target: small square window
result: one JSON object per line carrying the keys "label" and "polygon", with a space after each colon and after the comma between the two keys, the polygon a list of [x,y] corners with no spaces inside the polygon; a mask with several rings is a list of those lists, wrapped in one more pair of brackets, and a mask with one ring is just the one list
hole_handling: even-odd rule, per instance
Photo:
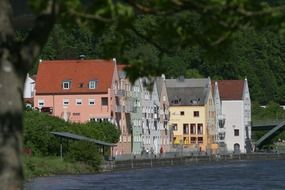
{"label": "small square window", "polygon": [[199,117],[199,111],[194,111],[194,117]]}
{"label": "small square window", "polygon": [[69,99],[63,99],[63,105],[69,105]]}
{"label": "small square window", "polygon": [[76,105],[82,105],[82,99],[76,99]]}
{"label": "small square window", "polygon": [[184,111],[182,111],[181,110],[180,115],[184,116]]}
{"label": "small square window", "polygon": [[97,81],[94,80],[90,80],[92,81],[89,81],[89,86],[88,84],[89,88],[90,89],[95,89],[97,85]]}
{"label": "small square window", "polygon": [[95,105],[95,99],[89,99],[88,101],[88,105]]}
{"label": "small square window", "polygon": [[177,124],[173,124],[172,127],[173,131],[177,131],[178,129],[178,128]]}
{"label": "small square window", "polygon": [[39,107],[43,107],[45,104],[44,100],[38,100],[38,105]]}
{"label": "small square window", "polygon": [[101,100],[101,105],[106,106],[108,106],[108,98],[106,97],[102,97]]}
{"label": "small square window", "polygon": [[239,129],[235,129],[234,132],[234,136],[239,136]]}
{"label": "small square window", "polygon": [[63,81],[62,86],[62,88],[68,90],[66,89],[70,89],[71,83],[70,81]]}

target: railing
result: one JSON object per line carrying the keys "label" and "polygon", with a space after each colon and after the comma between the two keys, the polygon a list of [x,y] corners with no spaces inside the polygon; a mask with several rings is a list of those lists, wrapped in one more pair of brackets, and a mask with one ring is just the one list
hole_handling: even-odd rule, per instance
{"label": "railing", "polygon": [[268,126],[273,126],[277,125],[283,121],[285,120],[285,119],[277,119],[275,120],[258,120],[252,121],[251,126],[253,127]]}

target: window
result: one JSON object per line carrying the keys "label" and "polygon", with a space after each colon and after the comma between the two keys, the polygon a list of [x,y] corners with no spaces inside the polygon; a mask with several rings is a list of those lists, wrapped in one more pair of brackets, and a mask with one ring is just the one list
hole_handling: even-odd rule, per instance
{"label": "window", "polygon": [[101,100],[101,105],[104,106],[108,106],[108,98],[106,97],[102,97]]}
{"label": "window", "polygon": [[196,134],[196,124],[190,124],[190,133],[192,134]]}
{"label": "window", "polygon": [[63,105],[69,105],[69,99],[63,99]]}
{"label": "window", "polygon": [[196,137],[191,137],[191,144],[196,144]]}
{"label": "window", "polygon": [[89,88],[90,89],[95,89],[97,85],[97,81],[94,80],[90,80],[92,81],[89,81],[89,86],[88,84]]}
{"label": "window", "polygon": [[239,136],[239,129],[234,129],[234,136]]}
{"label": "window", "polygon": [[194,111],[194,117],[199,117],[199,111]]}
{"label": "window", "polygon": [[178,129],[177,124],[173,124],[172,127],[173,131],[177,131]]}
{"label": "window", "polygon": [[88,99],[88,105],[95,105],[95,99]]}
{"label": "window", "polygon": [[182,111],[181,110],[180,115],[183,115],[184,117],[184,111]]}
{"label": "window", "polygon": [[203,124],[198,124],[198,130],[197,130],[199,135],[202,135],[203,133]]}
{"label": "window", "polygon": [[203,143],[203,137],[198,137],[198,143]]}
{"label": "window", "polygon": [[40,99],[42,100],[38,100],[38,106],[41,107],[45,106],[45,104],[44,100]]}
{"label": "window", "polygon": [[183,134],[187,134],[188,136],[189,132],[189,124],[183,124]]}
{"label": "window", "polygon": [[63,81],[62,86],[62,88],[68,90],[66,89],[70,89],[71,83],[70,81]]}
{"label": "window", "polygon": [[80,116],[80,113],[74,113],[71,115],[76,116]]}
{"label": "window", "polygon": [[76,99],[76,105],[82,105],[82,99]]}
{"label": "window", "polygon": [[177,139],[177,137],[173,137],[173,142],[174,144],[178,144]]}

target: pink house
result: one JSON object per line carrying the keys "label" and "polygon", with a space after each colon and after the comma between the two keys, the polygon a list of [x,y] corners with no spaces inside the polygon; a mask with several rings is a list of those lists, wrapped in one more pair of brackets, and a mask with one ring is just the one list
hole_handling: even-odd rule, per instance
{"label": "pink house", "polygon": [[42,61],[39,65],[35,88],[34,107],[44,112],[49,112],[53,115],[74,122],[101,121],[108,121],[117,124],[115,110],[116,112],[115,90],[118,85],[119,80],[115,58],[112,60],[72,60]]}

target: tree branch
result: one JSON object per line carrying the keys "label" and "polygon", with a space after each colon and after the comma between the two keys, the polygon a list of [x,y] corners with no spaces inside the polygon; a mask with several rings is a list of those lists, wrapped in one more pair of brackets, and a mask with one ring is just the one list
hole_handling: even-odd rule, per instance
{"label": "tree branch", "polygon": [[130,29],[132,31],[139,37],[141,38],[150,44],[151,44],[159,50],[159,51],[167,53],[171,53],[171,52],[165,49],[158,44],[152,40],[147,36],[146,36],[138,31],[139,30],[136,30],[134,26],[131,26]]}
{"label": "tree branch", "polygon": [[78,17],[89,19],[93,20],[97,20],[101,22],[112,22],[113,20],[114,19],[105,18],[98,15],[95,15],[84,13],[79,12],[73,9],[72,9],[68,12],[72,15]]}
{"label": "tree branch", "polygon": [[32,66],[33,61],[38,57],[46,42],[55,24],[57,16],[58,16],[60,10],[60,6],[57,0],[50,0],[45,10],[44,10],[36,17],[35,21],[34,26],[22,44],[20,50],[20,56],[22,60],[21,61],[23,65],[21,65],[25,71],[28,71]]}

